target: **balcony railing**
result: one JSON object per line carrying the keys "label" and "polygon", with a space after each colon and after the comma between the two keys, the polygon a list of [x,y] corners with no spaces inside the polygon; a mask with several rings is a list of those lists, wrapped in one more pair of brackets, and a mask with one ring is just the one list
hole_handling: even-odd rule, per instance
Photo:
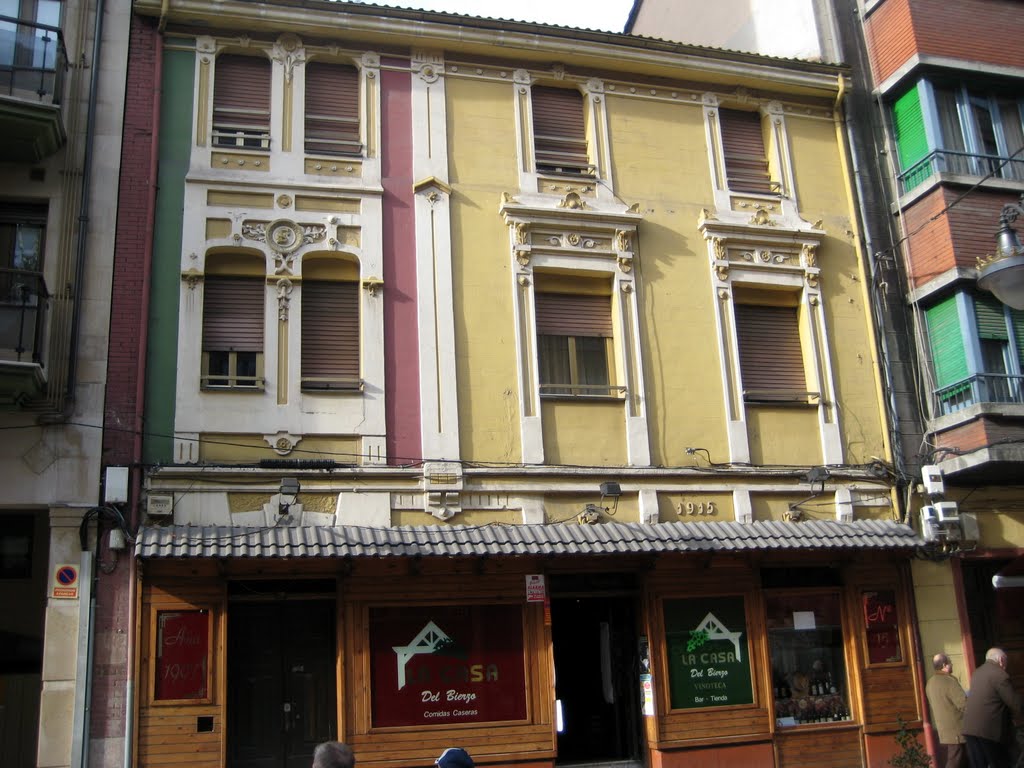
{"label": "balcony railing", "polygon": [[3,267],[0,271],[0,359],[42,364],[41,355],[42,337],[45,320],[46,300],[49,294],[40,273]]}
{"label": "balcony railing", "polygon": [[67,54],[61,30],[57,27],[0,15],[0,91],[8,96],[34,92],[41,100],[48,97],[51,103],[59,104],[64,74],[67,68]]}
{"label": "balcony railing", "polygon": [[1024,182],[1024,158],[1011,159],[995,155],[973,154],[965,152],[948,150],[935,150],[898,176],[900,195],[909,192],[935,173],[975,176],[985,176],[992,173],[998,178]]}
{"label": "balcony railing", "polygon": [[944,387],[935,391],[937,415],[951,414],[978,403],[997,403],[1024,404],[1024,376],[986,373],[973,375],[955,384]]}

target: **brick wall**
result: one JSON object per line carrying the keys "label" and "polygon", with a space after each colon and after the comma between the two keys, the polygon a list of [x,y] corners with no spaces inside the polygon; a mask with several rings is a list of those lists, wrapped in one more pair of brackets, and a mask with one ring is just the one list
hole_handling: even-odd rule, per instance
{"label": "brick wall", "polygon": [[865,20],[865,30],[875,83],[881,83],[916,53],[1014,67],[1024,67],[1024,9],[1018,0],[885,0]]}
{"label": "brick wall", "polygon": [[151,145],[153,134],[153,96],[155,92],[156,30],[151,22],[135,16],[131,26],[116,231],[103,447],[105,465],[125,465],[132,461],[132,433],[135,428],[136,384],[140,375],[139,338],[144,323],[142,297],[143,264],[148,237],[147,224],[151,179],[156,170],[150,167]]}
{"label": "brick wall", "polygon": [[[140,333],[146,320],[143,314],[143,270],[148,232],[151,179],[157,170],[151,166],[151,145],[154,127],[153,96],[157,91],[155,76],[159,48],[154,22],[134,16],[131,25],[113,271],[108,370],[104,419],[103,465],[130,465],[133,460],[134,430],[140,427],[135,421],[137,379],[144,374],[140,366]],[[102,547],[99,564],[115,564],[109,573],[99,572],[96,597],[94,658],[90,726],[90,764],[96,768],[119,766],[123,763],[123,738],[126,721],[126,681],[131,670],[127,644],[132,616],[129,605],[130,555],[123,553],[117,559]]]}
{"label": "brick wall", "polygon": [[1024,425],[1017,421],[985,417],[982,417],[935,435],[933,439],[934,445],[939,448],[949,448],[964,452],[978,450],[1001,440],[1024,440]]}
{"label": "brick wall", "polygon": [[[906,257],[909,261],[908,270],[913,287],[918,287],[956,267],[975,268],[977,258],[993,253],[1000,211],[1004,205],[1018,199],[1012,194],[976,190],[957,203],[965,188],[936,187],[905,210],[906,232],[912,233],[905,248]],[[941,213],[948,205],[954,205],[947,212]]]}

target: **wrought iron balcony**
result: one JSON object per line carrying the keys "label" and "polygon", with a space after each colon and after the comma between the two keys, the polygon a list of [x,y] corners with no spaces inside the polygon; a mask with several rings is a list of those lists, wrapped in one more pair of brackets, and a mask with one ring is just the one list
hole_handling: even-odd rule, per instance
{"label": "wrought iron balcony", "polygon": [[945,150],[935,150],[929,154],[898,176],[900,195],[911,191],[932,175],[938,173],[972,176],[985,176],[993,172],[996,177],[1016,181],[1024,181],[1024,158],[1011,159],[996,155],[974,154],[961,151]]}
{"label": "wrought iron balcony", "polygon": [[63,87],[63,80],[68,67],[67,54],[61,30],[57,27],[0,15],[0,135],[5,136],[0,148],[0,160],[36,162],[57,151],[65,142],[65,131],[59,106]]}
{"label": "wrought iron balcony", "polygon": [[954,384],[936,390],[934,394],[937,408],[935,414],[940,415],[952,414],[977,403],[991,403],[1024,404],[1024,376],[987,373],[974,375]]}
{"label": "wrought iron balcony", "polygon": [[0,406],[16,407],[42,392],[45,381],[43,375],[42,348],[48,292],[41,273],[5,268],[0,270]]}

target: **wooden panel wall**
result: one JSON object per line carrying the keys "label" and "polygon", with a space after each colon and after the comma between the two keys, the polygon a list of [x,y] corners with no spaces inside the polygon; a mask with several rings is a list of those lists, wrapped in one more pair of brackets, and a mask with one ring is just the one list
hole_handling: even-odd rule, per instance
{"label": "wooden panel wall", "polygon": [[[219,768],[224,765],[225,744],[224,669],[224,604],[226,595],[223,581],[218,578],[212,565],[190,566],[178,575],[169,575],[151,582],[148,573],[142,592],[142,609],[139,616],[139,655],[136,763],[140,768],[151,766],[187,766],[191,768]],[[210,702],[164,704],[152,701],[155,669],[155,619],[157,611],[209,609],[214,633],[209,651],[210,677]],[[198,732],[199,717],[212,717],[212,731]]]}
{"label": "wooden panel wall", "polygon": [[[436,559],[416,564],[417,573],[408,573],[413,561],[406,559],[391,562],[361,563],[345,583],[343,630],[345,682],[343,726],[339,731],[355,751],[362,766],[387,762],[388,766],[420,766],[430,764],[447,747],[458,745],[468,750],[476,762],[553,761],[555,754],[555,735],[553,719],[553,683],[549,627],[544,626],[543,604],[525,604],[525,573],[537,572],[535,564],[504,559],[478,563]],[[372,729],[370,714],[370,666],[367,627],[367,616],[369,605],[464,604],[522,603],[524,607],[524,645],[527,686],[527,721],[507,724],[455,724],[443,726]]]}
{"label": "wooden panel wall", "polygon": [[819,768],[824,765],[833,768],[861,768],[863,764],[860,732],[857,727],[839,730],[835,729],[823,730],[817,728],[805,729],[798,732],[780,733],[776,735],[776,765],[780,768]]}
{"label": "wooden panel wall", "polygon": [[[689,558],[679,566],[660,569],[649,576],[646,587],[648,596],[646,603],[656,697],[657,721],[650,747],[658,749],[668,749],[764,739],[770,738],[772,723],[767,692],[771,686],[767,676],[771,666],[768,660],[756,570],[740,561],[721,560],[712,567],[703,559]],[[751,639],[751,667],[753,671],[754,704],[750,706],[669,711],[668,661],[664,656],[665,630],[661,607],[662,599],[717,594],[746,594],[747,630]]]}

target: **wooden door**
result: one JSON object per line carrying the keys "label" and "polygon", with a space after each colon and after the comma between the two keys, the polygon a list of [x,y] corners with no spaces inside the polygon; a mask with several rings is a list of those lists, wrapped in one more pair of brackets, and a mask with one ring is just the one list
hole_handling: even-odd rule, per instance
{"label": "wooden door", "polygon": [[228,764],[230,768],[304,768],[311,764],[313,750],[319,742],[335,738],[336,705],[335,649],[334,630],[335,616],[334,603],[329,601],[286,601],[254,604],[232,604],[228,621]]}

